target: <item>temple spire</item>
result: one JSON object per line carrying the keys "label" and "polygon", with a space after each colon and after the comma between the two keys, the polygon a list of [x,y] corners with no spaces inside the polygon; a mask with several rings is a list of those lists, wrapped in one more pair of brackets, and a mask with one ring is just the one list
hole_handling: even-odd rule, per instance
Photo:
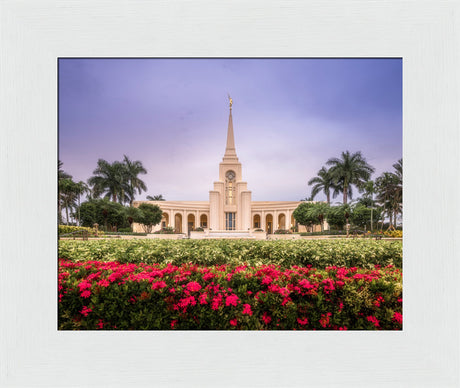
{"label": "temple spire", "polygon": [[225,161],[229,160],[236,161],[238,160],[236,153],[235,145],[234,140],[233,124],[232,117],[232,106],[233,102],[231,97],[229,95],[229,108],[230,108],[228,125],[227,138],[226,148],[225,153],[223,159]]}

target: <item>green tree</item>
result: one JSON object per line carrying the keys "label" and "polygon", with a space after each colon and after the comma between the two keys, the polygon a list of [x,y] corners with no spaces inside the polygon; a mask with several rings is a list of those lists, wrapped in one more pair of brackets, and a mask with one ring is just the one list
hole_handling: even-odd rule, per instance
{"label": "green tree", "polygon": [[330,208],[329,204],[322,202],[316,202],[318,203],[313,203],[312,205],[307,211],[309,217],[312,221],[313,224],[318,225],[318,223],[321,227],[321,232],[325,231],[324,230],[324,221],[327,217]]}
{"label": "green tree", "polygon": [[59,201],[62,205],[58,208],[58,212],[63,208],[65,209],[66,217],[66,224],[69,225],[70,220],[69,215],[69,211],[76,207],[77,189],[77,184],[70,178],[63,178],[58,181]]}
{"label": "green tree", "polygon": [[136,190],[140,195],[142,191],[148,190],[145,184],[139,177],[140,174],[146,174],[147,172],[143,166],[141,161],[134,161],[130,160],[128,156],[124,155],[123,163],[125,168],[125,177],[126,183],[128,187],[128,194],[130,206],[132,206],[135,196]]}
{"label": "green tree", "polygon": [[330,171],[323,166],[318,172],[316,177],[313,178],[308,181],[308,185],[313,185],[311,193],[311,201],[318,193],[322,191],[326,196],[327,200],[327,204],[330,204],[331,189],[336,196],[338,192],[334,184],[334,179]]}
{"label": "green tree", "polygon": [[394,229],[393,219],[396,221],[396,217],[400,210],[402,205],[402,184],[400,187],[400,182],[398,176],[389,172],[385,172],[376,179],[377,197],[377,201],[383,208],[386,214],[389,218],[389,229]]}
{"label": "green tree", "polygon": [[[63,164],[64,163],[59,160],[58,161],[58,224],[62,224],[63,223],[62,216],[62,210],[64,202],[64,195],[63,191],[65,187],[69,184],[66,182],[62,182],[66,179],[72,179],[72,176],[64,171],[62,168]],[[68,208],[67,211],[68,213]]]}
{"label": "green tree", "polygon": [[[327,217],[328,221],[331,225],[339,226],[339,229],[342,229],[344,225],[349,225],[349,219],[352,213],[351,208],[349,204],[342,204],[337,206],[331,206],[328,213]],[[347,226],[347,238],[349,230]]]}
{"label": "green tree", "polygon": [[381,212],[380,208],[373,209],[365,206],[361,204],[356,204],[358,205],[353,206],[350,218],[351,222],[355,225],[365,229],[372,224],[373,226],[373,222],[377,222],[380,218]]}
{"label": "green tree", "polygon": [[105,160],[99,159],[97,164],[97,168],[93,171],[93,176],[88,179],[88,184],[92,187],[94,195],[98,197],[104,193],[104,198],[111,198],[113,202],[117,202],[117,200],[121,203],[125,202],[129,194],[130,188],[126,178],[126,168],[123,163],[116,161],[111,164]]}
{"label": "green tree", "polygon": [[352,198],[352,185],[356,186],[360,190],[363,186],[365,182],[369,180],[370,176],[374,172],[374,168],[367,163],[360,151],[352,154],[348,151],[346,151],[341,153],[341,158],[331,158],[325,163],[330,166],[331,166],[329,171],[333,178],[336,191],[333,195],[334,199],[336,195],[340,190],[343,194],[343,204],[347,204],[348,197]]}
{"label": "green tree", "polygon": [[139,207],[140,212],[135,216],[134,221],[141,224],[143,229],[147,233],[151,233],[153,227],[161,222],[163,212],[158,205],[153,205],[142,203]]}
{"label": "green tree", "polygon": [[126,208],[122,205],[104,198],[105,199],[91,199],[85,202],[83,202],[79,208],[82,226],[91,227],[96,223],[106,230],[119,229],[117,228],[128,226],[127,216],[125,210]]}
{"label": "green tree", "polygon": [[149,194],[146,198],[147,200],[152,201],[165,201],[165,199],[162,194],[158,194],[160,195],[150,196]]}
{"label": "green tree", "polygon": [[294,210],[293,215],[294,219],[300,224],[305,226],[307,227],[311,227],[317,220],[314,215],[310,212],[310,210],[314,205],[314,203],[307,202],[303,202],[298,205],[298,207]]}

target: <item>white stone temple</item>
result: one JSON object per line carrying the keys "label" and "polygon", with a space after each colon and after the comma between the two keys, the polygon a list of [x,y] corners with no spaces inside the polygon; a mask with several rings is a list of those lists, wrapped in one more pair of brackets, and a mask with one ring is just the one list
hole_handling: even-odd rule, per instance
{"label": "white stone temple", "polygon": [[[136,201],[132,204],[137,207],[142,203],[156,204],[163,210],[163,220],[152,231],[156,231],[164,227],[173,227],[177,233],[189,233],[199,227],[203,228],[208,236],[228,235],[241,236],[261,229],[268,234],[273,234],[275,230],[292,228],[295,223],[292,213],[301,202],[297,201],[252,201],[252,192],[248,190],[247,183],[243,179],[242,166],[237,157],[235,146],[232,113],[232,102],[230,98],[230,108],[225,152],[222,161],[219,165],[219,179],[213,183],[213,190],[209,191],[209,201]],[[134,224],[133,230],[142,232],[141,226]]]}

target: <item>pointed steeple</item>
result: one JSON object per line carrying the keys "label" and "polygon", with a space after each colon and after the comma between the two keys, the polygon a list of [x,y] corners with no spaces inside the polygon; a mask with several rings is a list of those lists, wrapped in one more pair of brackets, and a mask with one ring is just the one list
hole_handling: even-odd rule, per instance
{"label": "pointed steeple", "polygon": [[232,100],[229,96],[230,106],[229,119],[228,123],[227,140],[225,152],[223,159],[225,161],[238,161],[238,159],[236,153],[235,145],[234,140],[233,124],[232,117]]}

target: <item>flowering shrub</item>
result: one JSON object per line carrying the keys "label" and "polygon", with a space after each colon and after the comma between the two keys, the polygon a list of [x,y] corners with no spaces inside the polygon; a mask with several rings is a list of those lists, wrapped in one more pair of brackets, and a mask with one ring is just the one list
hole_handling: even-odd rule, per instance
{"label": "flowering shrub", "polygon": [[[96,229],[94,228],[66,225],[58,225],[58,235],[66,234],[71,233],[77,231],[87,231],[89,235],[95,235],[96,233]],[[97,233],[99,236],[104,235],[104,231],[98,230]]]}
{"label": "flowering shrub", "polygon": [[165,264],[170,263],[176,265],[192,262],[202,265],[216,265],[225,264],[240,265],[244,263],[251,265],[276,264],[286,267],[296,265],[305,266],[310,265],[316,268],[323,268],[333,265],[347,267],[373,268],[374,265],[402,267],[402,241],[360,240],[283,240],[261,241],[235,240],[162,240],[134,239],[128,240],[59,241],[59,257],[71,260],[92,260],[115,261],[126,263]]}
{"label": "flowering shrub", "polygon": [[401,238],[403,237],[403,233],[402,230],[390,230],[392,231],[387,231],[383,232],[384,236],[395,238]]}
{"label": "flowering shrub", "polygon": [[289,330],[402,330],[402,271],[392,266],[363,269],[332,266],[320,270],[315,268],[294,266],[286,269],[276,265],[249,266],[245,265],[226,265],[204,266],[193,264],[174,265],[170,264],[141,264],[96,261],[76,262],[59,259],[58,291],[59,295],[59,329],[64,330],[155,330],[186,329]]}

